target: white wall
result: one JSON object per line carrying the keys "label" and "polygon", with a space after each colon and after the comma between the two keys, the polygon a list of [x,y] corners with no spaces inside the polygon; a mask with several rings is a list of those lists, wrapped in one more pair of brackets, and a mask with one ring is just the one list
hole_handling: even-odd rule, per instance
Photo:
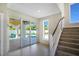
{"label": "white wall", "polygon": [[2,36],[1,38],[2,34],[1,36],[2,33],[1,28],[2,28],[1,24],[2,26],[1,22],[2,22],[1,16],[2,17],[0,13],[0,56],[1,54],[1,40]]}
{"label": "white wall", "polygon": [[61,11],[62,18],[64,15],[64,3],[57,3],[58,6],[60,11]]}
{"label": "white wall", "polygon": [[57,29],[53,37],[52,36],[50,33],[50,55],[53,56],[54,56],[59,42],[60,37],[62,32],[61,23],[60,24]]}
{"label": "white wall", "polygon": [[[49,20],[49,36],[50,48],[50,52],[51,54],[49,55],[54,55],[56,50],[57,46],[61,33],[61,27],[60,26],[58,27],[56,32],[54,36],[52,38],[52,32],[53,34],[54,30],[56,27],[60,19],[61,17],[62,19],[62,17],[61,13],[57,13],[59,14],[56,14],[50,17]],[[54,46],[53,47],[53,45],[54,45]]]}
{"label": "white wall", "polygon": [[1,5],[0,3],[0,13],[4,14],[3,15],[3,55],[5,55],[7,53],[8,49],[8,42],[7,38],[8,40],[7,31],[7,18],[8,20],[7,15],[7,4],[6,3],[2,3]]}

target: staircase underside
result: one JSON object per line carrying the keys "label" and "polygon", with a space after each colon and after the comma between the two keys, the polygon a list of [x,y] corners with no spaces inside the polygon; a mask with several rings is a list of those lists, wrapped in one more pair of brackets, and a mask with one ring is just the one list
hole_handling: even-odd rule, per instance
{"label": "staircase underside", "polygon": [[69,28],[64,28],[60,38],[59,42],[55,55],[58,56],[79,56],[79,27],[73,27]]}

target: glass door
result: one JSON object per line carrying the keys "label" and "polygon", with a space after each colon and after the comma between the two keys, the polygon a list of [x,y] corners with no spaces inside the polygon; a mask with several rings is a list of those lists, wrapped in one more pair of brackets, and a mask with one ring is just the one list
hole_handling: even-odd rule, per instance
{"label": "glass door", "polygon": [[22,36],[21,40],[22,44],[21,43],[22,46],[20,47],[25,47],[30,45],[30,22],[28,21],[22,21],[22,32],[21,30]]}
{"label": "glass door", "polygon": [[9,37],[9,51],[13,51],[18,49],[21,48],[21,47],[20,40],[21,42],[20,37],[20,31],[21,25],[21,21],[17,19],[9,18],[8,25]]}
{"label": "glass door", "polygon": [[22,42],[22,47],[24,47],[37,43],[36,32],[36,23],[34,22],[26,21],[21,22],[23,23],[22,26],[22,40],[21,38]]}
{"label": "glass door", "polygon": [[[31,54],[31,45],[37,43],[36,34],[36,23],[34,22],[26,21],[22,21],[21,32],[21,38],[22,36],[21,41],[22,53],[22,55],[25,55],[28,56],[26,55],[30,56]],[[24,47],[24,48],[23,49],[23,47]]]}
{"label": "glass door", "polygon": [[31,40],[31,44],[33,44],[37,43],[37,37],[36,39],[37,35],[36,31],[37,33],[36,23],[34,22],[30,22],[31,26],[30,24],[31,28],[31,32],[30,36]]}

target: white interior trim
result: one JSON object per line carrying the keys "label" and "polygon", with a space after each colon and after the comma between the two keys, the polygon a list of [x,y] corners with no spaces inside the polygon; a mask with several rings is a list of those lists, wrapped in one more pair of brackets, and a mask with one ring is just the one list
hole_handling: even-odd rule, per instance
{"label": "white interior trim", "polygon": [[4,38],[3,33],[3,13],[0,13],[1,19],[1,25],[0,23],[1,27],[1,39],[0,37],[1,41],[1,48],[0,46],[1,50],[1,56],[3,56],[3,36]]}

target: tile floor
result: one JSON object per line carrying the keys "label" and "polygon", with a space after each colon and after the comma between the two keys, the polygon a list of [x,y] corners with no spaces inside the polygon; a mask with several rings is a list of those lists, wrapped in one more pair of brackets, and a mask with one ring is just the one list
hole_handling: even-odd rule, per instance
{"label": "tile floor", "polygon": [[8,53],[8,56],[49,56],[49,48],[41,44],[35,44],[24,48],[13,51]]}

